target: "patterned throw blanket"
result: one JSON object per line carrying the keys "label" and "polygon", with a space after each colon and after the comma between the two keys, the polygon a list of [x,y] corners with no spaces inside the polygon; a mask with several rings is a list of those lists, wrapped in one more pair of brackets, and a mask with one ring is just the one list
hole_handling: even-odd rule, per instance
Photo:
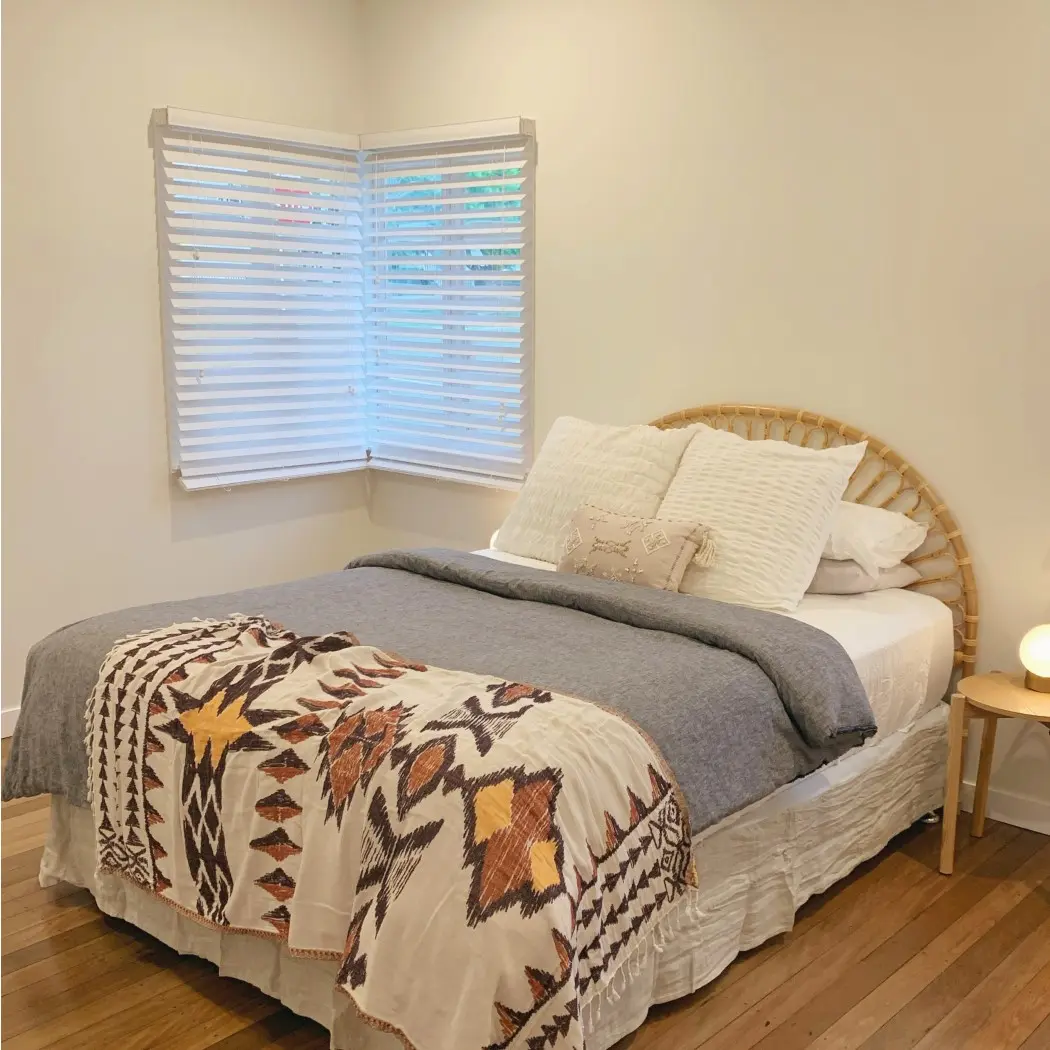
{"label": "patterned throw blanket", "polygon": [[531,1050],[583,1046],[583,1012],[614,992],[611,982],[661,938],[673,904],[694,880],[687,813],[671,773],[647,737],[624,719],[590,702],[499,679],[414,663],[364,645],[349,633],[299,637],[259,617],[178,624],[125,639],[109,652],[88,705],[88,752],[99,871],[122,876],[194,919],[218,928],[281,939],[295,955],[339,959],[338,984],[368,1023],[398,1035],[407,1046]]}

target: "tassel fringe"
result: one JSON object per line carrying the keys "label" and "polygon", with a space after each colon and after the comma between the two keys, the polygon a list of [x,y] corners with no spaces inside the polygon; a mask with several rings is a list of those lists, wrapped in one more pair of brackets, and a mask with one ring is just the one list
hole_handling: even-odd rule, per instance
{"label": "tassel fringe", "polygon": [[716,545],[713,533],[710,528],[704,528],[698,546],[697,550],[693,557],[693,562],[699,567],[705,568],[710,566],[714,563],[716,552]]}
{"label": "tassel fringe", "polygon": [[645,967],[656,961],[654,957],[663,953],[667,945],[681,929],[682,923],[681,911],[683,907],[693,919],[699,913],[694,899],[695,893],[689,892],[685,898],[633,945],[631,950],[622,958],[599,989],[594,990],[586,1001],[581,1003],[580,1015],[583,1021],[585,1036],[593,1032],[600,1022],[603,1001],[610,1005],[617,1003],[626,994],[628,982],[640,977]]}

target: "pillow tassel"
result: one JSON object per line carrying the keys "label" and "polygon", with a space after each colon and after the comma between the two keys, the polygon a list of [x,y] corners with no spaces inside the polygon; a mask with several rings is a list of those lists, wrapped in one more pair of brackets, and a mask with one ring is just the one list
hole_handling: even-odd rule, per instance
{"label": "pillow tassel", "polygon": [[715,543],[713,533],[710,528],[705,528],[701,538],[696,552],[693,558],[693,562],[698,566],[704,568],[711,566],[714,562],[715,558]]}

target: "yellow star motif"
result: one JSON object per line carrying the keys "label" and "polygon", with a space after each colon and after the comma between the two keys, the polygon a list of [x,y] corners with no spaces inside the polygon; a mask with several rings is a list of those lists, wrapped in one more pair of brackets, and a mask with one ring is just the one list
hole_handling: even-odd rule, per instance
{"label": "yellow star motif", "polygon": [[225,710],[219,710],[226,695],[224,690],[219,692],[202,707],[184,712],[180,717],[182,724],[191,737],[195,763],[201,761],[209,742],[212,746],[212,763],[218,763],[230,743],[252,729],[251,724],[242,716],[244,701],[231,703]]}

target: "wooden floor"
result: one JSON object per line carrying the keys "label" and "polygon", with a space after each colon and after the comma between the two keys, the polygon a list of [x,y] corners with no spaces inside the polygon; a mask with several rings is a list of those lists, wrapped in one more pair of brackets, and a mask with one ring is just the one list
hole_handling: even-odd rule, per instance
{"label": "wooden floor", "polygon": [[[1050,1050],[1050,838],[995,823],[979,841],[961,832],[956,875],[947,879],[935,871],[940,827],[917,826],[831,891],[803,906],[793,931],[738,959],[716,982],[683,1001],[654,1009],[644,1027],[617,1045],[616,1050],[853,1050],[1015,1050]],[[328,1050],[325,1029],[292,1014],[245,984],[219,976],[211,964],[180,956],[127,924],[101,916],[87,892],[67,886],[41,890],[35,879],[48,822],[47,799],[5,803],[2,814],[2,1050],[93,1050],[102,1046],[129,1050]]]}

